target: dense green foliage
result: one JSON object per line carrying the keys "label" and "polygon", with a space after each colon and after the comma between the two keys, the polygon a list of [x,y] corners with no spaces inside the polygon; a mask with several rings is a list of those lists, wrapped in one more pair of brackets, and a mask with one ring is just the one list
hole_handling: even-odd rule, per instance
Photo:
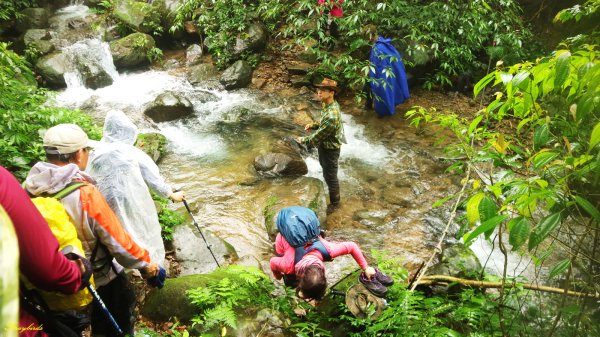
{"label": "dense green foliage", "polygon": [[23,179],[33,164],[37,161],[45,159],[42,144],[42,136],[46,129],[60,123],[73,123],[82,127],[92,139],[99,139],[100,131],[93,123],[90,117],[77,111],[56,107],[46,104],[48,98],[46,90],[37,87],[33,74],[30,69],[28,64],[23,58],[11,51],[5,43],[0,43],[0,164],[14,173],[18,178]]}
{"label": "dense green foliage", "polygon": [[257,268],[232,265],[219,270],[225,276],[218,280],[208,282],[206,286],[188,291],[188,296],[191,302],[199,307],[199,315],[192,319],[193,325],[199,324],[206,331],[216,328],[220,331],[227,327],[236,329],[237,325],[236,311],[242,310],[251,311],[257,311],[261,308],[273,308],[280,311],[280,305],[285,305],[288,312],[290,307],[286,300],[277,300],[271,297],[271,293],[274,289],[274,285],[269,281],[268,277]]}
{"label": "dense green foliage", "polygon": [[[406,113],[413,125],[419,126],[423,122],[436,123],[453,131],[457,141],[447,147],[451,157],[462,158],[449,168],[472,173],[466,193],[451,196],[465,198],[464,241],[468,244],[482,234],[487,240],[497,236],[500,250],[505,254],[510,249],[531,258],[538,269],[548,269],[548,279],[560,279],[563,287],[591,293],[599,292],[597,248],[600,235],[600,159],[600,62],[597,45],[576,44],[564,44],[550,56],[506,67],[501,63],[497,64],[496,70],[484,77],[474,87],[475,96],[494,91],[491,102],[473,118],[462,118],[453,114],[443,114],[418,107]],[[590,325],[590,318],[586,316],[587,301],[571,301],[564,297],[560,301],[558,311],[545,329],[546,333],[576,334],[575,326]],[[508,301],[501,290],[499,302]],[[567,315],[575,322],[563,321]],[[562,310],[568,302],[569,311]]]}
{"label": "dense green foliage", "polygon": [[[464,73],[475,74],[482,73],[490,61],[502,58],[510,62],[521,60],[530,46],[531,34],[521,21],[519,7],[514,0],[462,1],[431,1],[425,4],[416,0],[403,0],[374,3],[368,0],[349,1],[343,4],[344,16],[336,19],[341,36],[336,40],[327,33],[327,15],[321,14],[326,6],[318,6],[315,0],[288,1],[284,0],[250,1],[238,0],[228,2],[192,0],[184,3],[179,10],[174,29],[180,29],[187,18],[195,20],[208,41],[209,48],[218,65],[222,67],[235,60],[232,49],[236,36],[241,35],[252,21],[261,20],[271,31],[272,35],[291,38],[296,45],[315,55],[321,62],[316,72],[335,79],[349,87],[360,90],[366,81],[369,69],[368,54],[370,43],[366,25],[375,25],[382,35],[395,39],[401,51],[405,51],[409,66],[416,64],[426,65],[429,70],[423,80],[428,88],[451,85],[456,77]],[[332,51],[333,44],[344,45],[344,49]]]}
{"label": "dense green foliage", "polygon": [[[33,7],[37,2],[36,0],[6,0],[1,2],[0,3],[0,20],[10,20],[16,18],[18,18],[20,14],[19,11],[25,8],[29,7]],[[0,33],[2,32],[0,29]]]}

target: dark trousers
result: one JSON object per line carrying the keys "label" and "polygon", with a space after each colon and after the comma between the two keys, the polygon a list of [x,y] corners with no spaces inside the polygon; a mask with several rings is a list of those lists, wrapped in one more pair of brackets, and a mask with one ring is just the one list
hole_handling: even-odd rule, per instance
{"label": "dark trousers", "polygon": [[318,148],[319,161],[321,166],[323,170],[323,176],[329,190],[329,196],[331,205],[338,205],[340,202],[340,190],[339,183],[337,175],[338,169],[338,162],[340,153],[340,149],[324,149],[321,145]]}
{"label": "dark trousers", "polygon": [[[134,336],[134,329],[135,317],[134,312],[136,299],[133,286],[123,271],[116,278],[107,284],[97,289],[97,291],[109,311],[125,335]],[[108,337],[118,336],[116,331],[113,327],[102,308],[95,302],[92,313],[92,331],[93,335],[104,335]]]}

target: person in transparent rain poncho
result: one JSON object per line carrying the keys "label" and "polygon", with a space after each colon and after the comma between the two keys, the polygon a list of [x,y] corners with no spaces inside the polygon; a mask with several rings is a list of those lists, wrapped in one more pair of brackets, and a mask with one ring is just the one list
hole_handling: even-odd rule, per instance
{"label": "person in transparent rain poncho", "polygon": [[164,265],[165,250],[161,235],[161,230],[155,205],[150,193],[149,188],[160,196],[169,198],[175,202],[181,202],[185,197],[182,191],[174,192],[170,185],[166,183],[160,173],[157,165],[146,153],[133,145],[137,139],[138,133],[137,127],[133,123],[122,111],[112,110],[107,113],[101,141],[91,156],[87,169],[89,173],[97,182],[97,186],[121,221],[123,226],[138,243],[149,251],[152,260]]}

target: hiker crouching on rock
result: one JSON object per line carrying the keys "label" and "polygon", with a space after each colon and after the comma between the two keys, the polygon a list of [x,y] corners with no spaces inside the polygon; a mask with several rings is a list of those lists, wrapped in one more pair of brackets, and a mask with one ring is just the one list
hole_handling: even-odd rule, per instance
{"label": "hiker crouching on rock", "polygon": [[[327,286],[324,261],[330,261],[339,256],[350,254],[364,272],[360,276],[360,280],[374,295],[383,296],[388,291],[385,286],[393,283],[392,279],[382,273],[378,270],[369,266],[358,245],[353,242],[332,242],[325,240],[320,232],[318,219],[312,210],[297,205],[280,210],[277,219],[277,226],[280,231],[276,236],[275,249],[277,256],[270,259],[270,267],[276,279],[283,278],[286,285],[296,289],[298,297],[311,300],[321,300],[325,294]],[[286,238],[293,242],[311,242],[293,248]],[[318,237],[311,237],[317,232]]]}
{"label": "hiker crouching on rock", "polygon": [[[123,271],[123,267],[140,270],[143,277],[152,280],[151,285],[162,286],[164,274],[159,275],[159,266],[151,260],[148,251],[137,245],[123,228],[117,217],[108,205],[101,193],[94,187],[92,178],[82,171],[86,168],[92,143],[80,127],[73,124],[61,124],[48,129],[42,141],[48,162],[39,162],[34,165],[29,173],[25,182],[25,187],[30,194],[36,196],[47,194],[54,194],[75,182],[81,182],[85,184],[60,200],[75,225],[78,237],[81,241],[86,255],[94,269],[93,274],[98,292],[124,334],[133,336],[135,318],[133,314],[135,295],[131,284]],[[92,331],[94,335],[118,336],[98,306],[94,306],[92,314]]]}

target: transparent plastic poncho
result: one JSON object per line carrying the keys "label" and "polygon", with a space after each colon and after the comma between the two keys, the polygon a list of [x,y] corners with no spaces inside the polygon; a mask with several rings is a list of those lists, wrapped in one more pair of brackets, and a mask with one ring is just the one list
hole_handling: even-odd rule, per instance
{"label": "transparent plastic poncho", "polygon": [[160,175],[158,167],[150,157],[141,150],[133,146],[138,134],[137,128],[127,116],[122,111],[110,111],[106,116],[102,140],[90,157],[87,168],[88,172],[97,182],[98,188],[135,242],[149,251],[152,261],[164,265],[165,250],[161,235],[161,230],[155,205],[150,193],[149,188],[162,197],[168,197],[173,191]]}

